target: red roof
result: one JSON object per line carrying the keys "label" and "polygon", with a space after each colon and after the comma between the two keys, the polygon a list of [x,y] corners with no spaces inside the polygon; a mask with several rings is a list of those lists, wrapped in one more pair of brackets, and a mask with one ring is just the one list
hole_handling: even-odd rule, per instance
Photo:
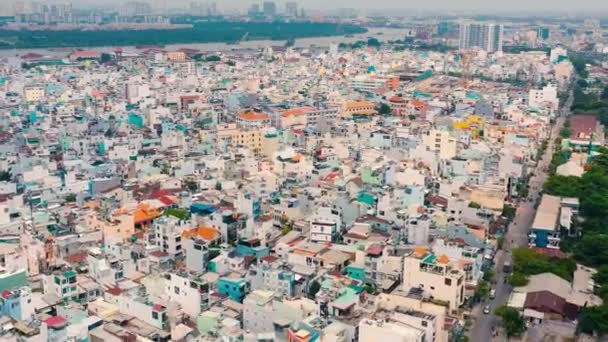
{"label": "red roof", "polygon": [[266,262],[271,263],[279,259],[278,257],[272,255],[268,255],[261,258],[260,258],[261,260]]}
{"label": "red roof", "polygon": [[568,256],[565,253],[557,249],[546,248],[536,247],[531,248],[536,252],[543,255],[548,256],[552,258],[564,259]]}
{"label": "red roof", "polygon": [[170,205],[174,204],[174,201],[170,198],[166,196],[163,196],[159,198],[159,201],[166,205]]}
{"label": "red roof", "polygon": [[153,307],[153,310],[156,311],[160,311],[164,309],[164,307],[163,306],[159,304],[155,304]]}
{"label": "red roof", "polygon": [[154,251],[149,254],[152,256],[157,257],[159,258],[168,256],[169,254],[165,252],[161,251]]}
{"label": "red roof", "polygon": [[432,196],[428,198],[428,202],[432,204],[443,206],[447,206],[448,202],[447,199],[440,197],[436,196]]}
{"label": "red roof", "polygon": [[76,51],[70,56],[77,58],[98,58],[100,55],[100,53],[96,51]]}
{"label": "red roof", "polygon": [[88,253],[87,251],[81,251],[74,254],[70,255],[65,258],[68,263],[71,264],[75,264],[84,262],[86,260]]}
{"label": "red roof", "polygon": [[28,53],[20,57],[23,59],[38,59],[43,57],[44,56],[36,53]]}
{"label": "red roof", "polygon": [[366,252],[367,254],[373,256],[377,256],[381,255],[383,251],[382,246],[378,245],[373,245],[369,247]]}
{"label": "red roof", "polygon": [[57,327],[65,324],[67,321],[64,317],[60,316],[53,316],[49,318],[44,322],[50,327]]}
{"label": "red roof", "polygon": [[597,117],[593,115],[575,115],[570,119],[571,129],[571,138],[575,139],[580,137],[582,135],[589,136],[596,131],[597,123]]}
{"label": "red roof", "polygon": [[6,290],[3,290],[1,294],[3,298],[8,298],[10,295],[10,291]]}
{"label": "red roof", "polygon": [[113,287],[106,290],[106,292],[110,294],[115,296],[119,296],[122,292],[122,290],[118,287]]}

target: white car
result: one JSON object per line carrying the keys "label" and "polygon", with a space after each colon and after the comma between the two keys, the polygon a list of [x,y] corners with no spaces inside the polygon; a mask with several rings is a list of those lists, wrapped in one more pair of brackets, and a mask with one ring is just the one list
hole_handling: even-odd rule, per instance
{"label": "white car", "polygon": [[490,312],[490,306],[488,305],[486,305],[483,310],[484,315],[485,314],[489,314]]}

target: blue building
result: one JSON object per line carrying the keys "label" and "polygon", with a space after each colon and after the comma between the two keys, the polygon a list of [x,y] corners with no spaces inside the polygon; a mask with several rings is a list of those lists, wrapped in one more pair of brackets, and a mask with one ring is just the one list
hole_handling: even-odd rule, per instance
{"label": "blue building", "polygon": [[270,251],[268,247],[262,247],[259,239],[252,239],[250,240],[240,240],[237,244],[236,248],[236,252],[238,256],[251,256],[259,258],[269,255]]}
{"label": "blue building", "polygon": [[529,247],[535,247],[559,249],[560,240],[560,228],[559,224],[561,201],[561,197],[547,195],[543,195],[531,228],[528,237],[528,243]]}
{"label": "blue building", "polygon": [[4,290],[0,295],[0,316],[8,316],[19,321],[30,319],[34,313],[34,306],[30,304],[31,302],[31,290],[27,287],[22,287],[18,289]]}
{"label": "blue building", "polygon": [[242,278],[229,278],[223,277],[218,280],[217,285],[217,291],[223,295],[227,296],[231,299],[240,302],[242,302],[245,297],[250,290],[248,282]]}

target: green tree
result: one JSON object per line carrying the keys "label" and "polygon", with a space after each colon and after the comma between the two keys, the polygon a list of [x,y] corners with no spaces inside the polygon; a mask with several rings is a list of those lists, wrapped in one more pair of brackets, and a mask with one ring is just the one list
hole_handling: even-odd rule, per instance
{"label": "green tree", "polygon": [[582,263],[591,266],[596,266],[608,265],[608,234],[589,233],[584,235],[580,241],[576,245],[574,249],[574,255],[577,260]]}
{"label": "green tree", "polygon": [[66,203],[67,202],[69,203],[71,202],[75,202],[77,197],[76,198],[76,194],[71,193],[71,194],[66,195],[64,199]]}
{"label": "green tree", "polygon": [[112,56],[110,54],[106,53],[102,53],[100,56],[100,62],[103,63],[107,63],[111,61],[112,60]]}
{"label": "green tree", "polygon": [[377,109],[378,113],[381,115],[390,115],[392,112],[392,110],[390,106],[385,103],[381,103]]}
{"label": "green tree", "polygon": [[553,195],[567,197],[577,197],[581,192],[581,185],[580,178],[573,176],[565,176],[555,175],[548,178],[543,187],[544,192],[548,194]]}
{"label": "green tree", "polygon": [[286,223],[282,225],[281,231],[282,235],[286,235],[288,233],[293,229],[291,224],[287,223]]}
{"label": "green tree", "polygon": [[472,201],[470,203],[469,201],[468,207],[478,209],[482,208],[481,207],[481,205],[479,203]]}
{"label": "green tree", "polygon": [[508,337],[516,337],[520,336],[524,333],[526,329],[526,325],[524,320],[517,310],[517,309],[506,306],[502,306],[495,310],[496,315],[502,318],[503,325],[505,330]]}
{"label": "green tree", "polygon": [[12,176],[10,171],[2,170],[0,172],[0,181],[4,182],[9,181],[10,181]]}
{"label": "green tree", "polygon": [[211,55],[206,57],[205,56],[205,61],[208,62],[217,62],[221,61],[221,57],[220,57],[216,55]]}
{"label": "green tree", "polygon": [[548,272],[552,273],[566,280],[571,281],[573,278],[573,274],[576,269],[576,265],[575,261],[569,258],[565,259],[552,258],[536,252],[535,250],[527,248],[514,248],[512,252],[513,267],[514,273],[520,273],[524,275],[533,275]]}
{"label": "green tree", "polygon": [[514,273],[510,275],[508,280],[510,285],[514,287],[518,287],[527,285],[528,281],[527,276],[524,274],[516,272],[514,272]]}
{"label": "green tree", "polygon": [[495,279],[495,274],[494,270],[490,269],[488,269],[488,270],[484,272],[483,279],[485,281],[489,283],[493,283]]}
{"label": "green tree", "polygon": [[379,48],[381,44],[379,40],[375,38],[369,38],[367,42],[367,46],[370,47],[372,47]]}
{"label": "green tree", "polygon": [[309,286],[308,291],[308,296],[310,299],[314,299],[316,295],[320,290],[321,289],[321,285],[317,280],[313,280]]}
{"label": "green tree", "polygon": [[601,95],[601,99],[604,100],[608,100],[608,85],[606,85],[603,90],[602,94]]}
{"label": "green tree", "polygon": [[222,189],[222,184],[220,182],[216,182],[215,187],[216,190],[221,191]]}
{"label": "green tree", "polygon": [[184,185],[189,191],[193,193],[198,191],[199,189],[198,183],[196,180],[192,179],[188,179],[184,180]]}
{"label": "green tree", "polygon": [[578,322],[577,329],[579,333],[593,334],[604,335],[608,334],[608,304],[602,304],[604,305],[583,308],[578,318]]}
{"label": "green tree", "polygon": [[515,218],[517,209],[507,204],[505,204],[503,205],[502,216],[506,217],[509,221],[514,219]]}
{"label": "green tree", "polygon": [[477,303],[484,300],[488,297],[490,290],[490,286],[488,282],[484,280],[480,280],[476,290],[473,296],[473,303]]}

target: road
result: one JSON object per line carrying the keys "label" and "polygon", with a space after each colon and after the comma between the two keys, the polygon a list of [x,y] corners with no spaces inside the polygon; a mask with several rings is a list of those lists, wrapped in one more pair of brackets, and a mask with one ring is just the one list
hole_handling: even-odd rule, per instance
{"label": "road", "polygon": [[[512,289],[510,285],[504,282],[506,275],[502,272],[503,264],[506,256],[512,248],[527,246],[528,240],[527,233],[532,224],[536,211],[535,206],[540,200],[539,192],[548,176],[546,171],[549,167],[555,146],[554,142],[566,119],[570,114],[570,109],[573,99],[572,93],[562,108],[553,126],[548,139],[548,146],[535,168],[529,181],[529,197],[531,201],[522,200],[519,204],[515,217],[508,228],[502,250],[496,253],[495,261],[496,283],[495,287],[496,293],[495,299],[478,305],[473,311],[475,321],[468,335],[472,341],[492,341],[492,328],[500,326],[500,318],[492,314],[495,309],[506,304]],[[491,314],[482,314],[483,306],[490,304]]]}

